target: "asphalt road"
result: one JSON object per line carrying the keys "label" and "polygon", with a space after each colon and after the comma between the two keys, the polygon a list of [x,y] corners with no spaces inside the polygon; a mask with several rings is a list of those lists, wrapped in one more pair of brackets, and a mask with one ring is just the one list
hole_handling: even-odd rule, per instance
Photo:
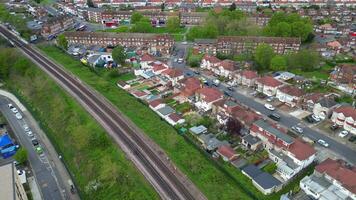
{"label": "asphalt road", "polygon": [[24,118],[19,121],[8,107],[7,104],[11,103],[18,108],[15,104],[6,98],[0,95],[0,110],[3,114],[6,119],[17,137],[20,143],[23,148],[27,149],[28,153],[28,158],[32,168],[40,190],[42,195],[43,199],[48,200],[60,200],[64,199],[62,195],[60,187],[56,177],[57,171],[50,165],[45,148],[44,153],[40,155],[36,153],[34,146],[32,145],[30,137],[27,136],[23,128],[23,124],[27,123],[31,130],[30,124],[25,122],[25,116],[21,113]]}
{"label": "asphalt road", "polygon": [[[266,116],[272,113],[278,113],[281,117],[281,121],[277,122],[283,126],[290,128],[292,126],[299,124],[299,126],[303,128],[304,132],[303,131],[303,135],[315,141],[322,139],[328,143],[329,143],[328,149],[344,157],[348,161],[356,166],[356,151],[355,151],[325,135],[313,129],[306,126],[304,122],[290,115],[287,115],[277,110],[275,111],[271,111],[265,108],[263,104],[255,100],[255,97],[251,96],[248,93],[247,95],[237,87],[234,92],[228,92],[232,94],[232,98],[236,99],[239,102],[257,111]],[[193,70],[188,67],[183,63],[183,64],[172,62],[172,67],[179,68],[183,70],[185,75],[194,76],[200,77],[200,75],[195,74]],[[176,51],[181,52],[186,56],[186,46],[178,45],[176,47]],[[218,88],[221,92],[227,91],[227,85],[221,83]],[[212,82],[212,78],[206,77],[208,81]]]}

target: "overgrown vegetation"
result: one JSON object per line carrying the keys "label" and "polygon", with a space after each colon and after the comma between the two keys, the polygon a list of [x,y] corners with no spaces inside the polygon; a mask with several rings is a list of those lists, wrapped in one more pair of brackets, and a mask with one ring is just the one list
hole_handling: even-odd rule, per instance
{"label": "overgrown vegetation", "polygon": [[106,133],[90,115],[72,98],[59,87],[54,81],[22,55],[14,49],[0,49],[0,78],[5,81],[7,88],[18,96],[35,117],[47,134],[56,148],[58,153],[62,155],[65,163],[71,172],[83,199],[158,199],[158,196],[146,180],[126,158],[124,154],[109,138]]}

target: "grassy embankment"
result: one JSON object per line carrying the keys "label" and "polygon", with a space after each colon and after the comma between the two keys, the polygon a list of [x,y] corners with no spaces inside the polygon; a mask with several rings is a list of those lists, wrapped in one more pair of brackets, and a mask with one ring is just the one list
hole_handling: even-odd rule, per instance
{"label": "grassy embankment", "polygon": [[165,150],[165,151],[176,164],[202,191],[209,199],[278,199],[281,194],[288,192],[287,190],[293,186],[298,185],[298,182],[293,182],[280,192],[274,195],[266,196],[261,193],[253,186],[251,181],[238,170],[230,165],[224,166],[222,170],[211,164],[210,160],[193,146],[185,141],[182,137],[178,135],[175,129],[160,119],[154,112],[131,96],[125,91],[118,88],[115,84],[118,79],[105,75],[105,72],[94,73],[85,66],[53,46],[39,46],[45,53],[64,66],[68,70],[79,77],[89,85],[98,91],[111,101],[122,112],[127,116],[150,137]]}
{"label": "grassy embankment", "polygon": [[[66,165],[70,171],[83,199],[130,199],[134,200],[141,199],[159,199],[158,195],[141,174],[125,156],[123,152],[111,141],[104,130],[78,103],[56,84],[53,80],[17,51],[13,49],[6,49],[2,48],[0,51],[0,77],[5,83],[5,87],[17,95],[31,112],[49,137],[59,153],[63,156]],[[93,187],[97,182],[98,189],[94,191]]]}

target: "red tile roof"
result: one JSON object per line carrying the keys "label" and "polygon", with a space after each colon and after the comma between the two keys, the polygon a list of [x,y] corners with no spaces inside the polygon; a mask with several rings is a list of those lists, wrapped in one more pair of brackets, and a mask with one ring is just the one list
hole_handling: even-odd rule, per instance
{"label": "red tile roof", "polygon": [[315,103],[321,99],[324,95],[325,94],[319,93],[309,93],[305,95],[304,99],[308,101],[309,100]]}
{"label": "red tile roof", "polygon": [[181,91],[183,95],[189,97],[187,96],[192,96],[195,92],[197,90],[200,88],[201,88],[201,83],[199,79],[194,77],[189,77],[191,78],[188,78],[183,81],[183,85],[184,87]]}
{"label": "red tile roof", "polygon": [[278,89],[282,92],[291,96],[299,97],[303,96],[304,93],[303,90],[300,89],[296,87],[288,85],[284,85],[286,86],[282,86],[282,87]]}
{"label": "red tile roof", "polygon": [[216,63],[214,64],[221,62],[221,60],[214,56],[213,56],[206,54],[205,54],[203,58],[205,60],[209,61],[211,63]]}
{"label": "red tile roof", "polygon": [[152,107],[155,108],[159,105],[163,103],[161,99],[157,99],[152,101],[148,104]]}
{"label": "red tile roof", "polygon": [[148,62],[156,60],[151,56],[148,54],[144,54],[141,58],[141,62]]}
{"label": "red tile roof", "polygon": [[235,62],[230,60],[224,60],[222,61],[217,65],[223,67],[224,69],[230,71],[234,71],[235,69]]}
{"label": "red tile roof", "polygon": [[334,111],[338,113],[342,113],[345,117],[352,117],[354,121],[355,119],[356,121],[356,109],[351,106],[341,106],[337,108]]}
{"label": "red tile roof", "polygon": [[168,69],[162,72],[162,74],[165,74],[172,78],[181,76],[183,75],[183,71],[180,69],[170,69],[172,68]]}
{"label": "red tile roof", "polygon": [[201,88],[196,91],[196,93],[201,95],[202,97],[203,95],[202,99],[206,102],[212,102],[217,100],[223,97],[223,94],[218,90],[214,88]]}
{"label": "red tile roof", "polygon": [[258,77],[258,75],[256,71],[248,70],[244,70],[241,74],[241,76],[246,78],[247,79],[253,79]]}
{"label": "red tile roof", "polygon": [[237,155],[235,151],[230,147],[226,145],[223,145],[219,147],[217,151],[220,155],[222,155],[230,160],[236,159],[237,158],[236,154]]}
{"label": "red tile roof", "polygon": [[253,111],[251,110],[249,110],[239,106],[235,107],[234,107],[232,115],[242,123],[247,126],[251,126],[253,123],[259,119],[261,119],[261,116]]}
{"label": "red tile roof", "polygon": [[315,149],[309,144],[297,139],[294,140],[294,141],[289,147],[288,151],[292,153],[297,159],[301,161],[307,159],[311,156],[316,153]]}
{"label": "red tile roof", "polygon": [[159,65],[158,63],[154,63],[153,66],[153,71],[155,72],[160,71],[166,69],[168,68],[166,67],[161,63]]}
{"label": "red tile roof", "polygon": [[349,168],[345,166],[345,162],[341,160],[333,160],[329,158],[328,158],[317,166],[316,166],[315,170],[319,172],[320,173],[324,173],[340,182],[343,187],[354,193],[356,193],[356,169],[355,167],[351,168]]}
{"label": "red tile roof", "polygon": [[182,117],[176,113],[171,113],[168,117],[175,122],[177,122],[182,119]]}
{"label": "red tile roof", "polygon": [[266,76],[262,77],[256,80],[257,82],[267,86],[273,87],[277,87],[283,84],[283,83],[270,76]]}

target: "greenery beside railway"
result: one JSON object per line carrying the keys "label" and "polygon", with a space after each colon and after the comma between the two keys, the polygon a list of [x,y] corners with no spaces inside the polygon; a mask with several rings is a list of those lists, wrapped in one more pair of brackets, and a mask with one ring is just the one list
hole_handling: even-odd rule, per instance
{"label": "greenery beside railway", "polygon": [[63,90],[47,75],[17,51],[10,48],[0,48],[0,80],[5,83],[4,87],[16,94],[31,112],[49,137],[59,153],[63,156],[64,162],[69,169],[83,199],[130,199],[134,200],[141,199],[159,199],[159,196],[141,174],[125,156],[123,152],[111,141],[102,127],[71,97]]}
{"label": "greenery beside railway", "polygon": [[251,181],[236,168],[229,170],[230,174],[228,175],[211,163],[210,159],[206,156],[193,145],[189,143],[177,134],[176,130],[168,124],[161,120],[153,111],[123,90],[116,86],[117,77],[106,75],[110,73],[103,70],[96,71],[81,64],[77,61],[54,46],[39,46],[42,51],[62,65],[68,70],[109,99],[117,108],[127,116],[140,128],[159,145],[160,145],[174,162],[198,187],[206,195],[208,199],[272,199],[266,196],[261,193],[253,186]]}

